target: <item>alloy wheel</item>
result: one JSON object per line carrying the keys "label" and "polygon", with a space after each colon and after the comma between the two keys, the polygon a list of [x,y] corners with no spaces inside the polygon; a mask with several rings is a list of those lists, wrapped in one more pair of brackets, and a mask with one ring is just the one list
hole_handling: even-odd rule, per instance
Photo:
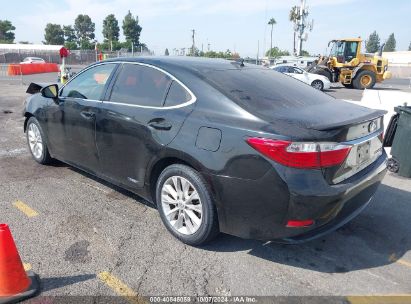
{"label": "alloy wheel", "polygon": [[33,123],[31,123],[28,128],[28,136],[29,146],[31,151],[33,155],[36,159],[40,159],[42,156],[44,148],[43,143],[43,139],[42,139],[40,131],[37,125]]}
{"label": "alloy wheel", "polygon": [[321,81],[317,80],[316,80],[312,83],[312,87],[314,87],[316,89],[321,90],[323,89],[323,85]]}
{"label": "alloy wheel", "polygon": [[186,235],[192,235],[200,228],[203,218],[203,207],[197,190],[186,178],[179,176],[170,176],[165,182],[162,187],[161,194],[161,205],[164,212],[165,216],[171,227],[180,233]]}

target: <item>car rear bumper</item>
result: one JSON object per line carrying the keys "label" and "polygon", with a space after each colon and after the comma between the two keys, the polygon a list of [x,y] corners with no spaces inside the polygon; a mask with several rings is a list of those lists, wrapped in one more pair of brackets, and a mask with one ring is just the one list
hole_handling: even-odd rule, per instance
{"label": "car rear bumper", "polygon": [[[221,231],[238,237],[265,240],[277,240],[288,243],[297,243],[310,240],[323,235],[336,229],[348,222],[357,215],[367,206],[382,180],[386,172],[386,154],[384,153],[375,162],[360,172],[341,183],[334,185],[326,183],[321,170],[312,170],[308,171],[288,168],[280,176],[275,170],[271,170],[261,178],[257,180],[248,180],[217,176],[209,176],[216,191],[220,196],[216,198]],[[314,220],[314,224],[308,227],[295,228],[287,227],[287,220],[307,220],[308,218]]]}

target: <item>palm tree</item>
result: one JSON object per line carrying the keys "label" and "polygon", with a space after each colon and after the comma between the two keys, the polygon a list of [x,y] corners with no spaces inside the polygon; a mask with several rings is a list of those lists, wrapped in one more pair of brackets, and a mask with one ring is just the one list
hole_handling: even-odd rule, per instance
{"label": "palm tree", "polygon": [[[300,16],[298,12],[299,8],[298,6],[293,6],[290,11],[289,14],[289,21],[295,23],[293,24],[297,24],[298,21]],[[296,33],[294,29],[293,47],[293,52],[296,53]]]}
{"label": "palm tree", "polygon": [[270,56],[268,57],[271,57],[272,47],[273,49],[272,42],[273,27],[276,23],[276,21],[273,17],[269,20],[268,25],[271,25],[271,34],[270,49],[270,54],[269,52]]}
{"label": "palm tree", "polygon": [[294,22],[292,23],[296,23],[299,18],[299,12],[298,14],[299,7],[297,6],[293,6],[290,11],[289,14],[289,21]]}

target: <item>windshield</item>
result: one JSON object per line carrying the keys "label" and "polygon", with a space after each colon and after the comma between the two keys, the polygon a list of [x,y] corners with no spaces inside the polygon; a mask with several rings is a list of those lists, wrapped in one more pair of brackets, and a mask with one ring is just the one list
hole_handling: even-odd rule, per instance
{"label": "windshield", "polygon": [[330,53],[330,57],[336,57],[339,63],[340,62],[348,62],[355,58],[357,53],[358,43],[357,41],[333,41],[331,47]]}
{"label": "windshield", "polygon": [[331,57],[343,56],[344,54],[344,48],[345,44],[341,41],[333,41],[331,45],[330,56]]}

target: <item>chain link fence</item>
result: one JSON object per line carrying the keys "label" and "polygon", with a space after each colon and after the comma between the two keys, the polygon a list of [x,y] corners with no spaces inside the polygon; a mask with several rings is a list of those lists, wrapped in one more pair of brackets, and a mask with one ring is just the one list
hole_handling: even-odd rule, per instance
{"label": "chain link fence", "polygon": [[[43,59],[47,62],[52,63],[61,63],[61,59],[58,52],[54,51],[36,50],[16,50],[4,51],[0,50],[0,64],[11,63],[19,63],[23,61],[27,57],[38,57]],[[93,50],[72,50],[69,55],[66,59],[66,64],[71,65],[86,65],[94,62],[98,60],[100,53]],[[150,55],[150,52],[134,52],[134,53],[126,51],[114,51],[112,52],[103,52],[103,58],[130,57],[135,57],[145,55]]]}

